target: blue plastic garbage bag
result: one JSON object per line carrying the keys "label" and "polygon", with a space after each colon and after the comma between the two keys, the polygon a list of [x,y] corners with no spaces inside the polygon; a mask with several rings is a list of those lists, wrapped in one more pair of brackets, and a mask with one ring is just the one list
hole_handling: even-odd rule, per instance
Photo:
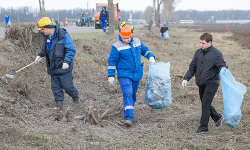
{"label": "blue plastic garbage bag", "polygon": [[244,94],[246,93],[246,88],[243,84],[236,81],[235,80],[234,76],[232,75],[228,69],[225,70],[220,72],[221,81],[223,97],[224,109],[224,113],[225,123],[232,128],[236,127],[239,123],[241,119],[242,113],[241,115],[241,110],[240,108],[243,101]]}
{"label": "blue plastic garbage bag", "polygon": [[158,62],[160,63],[150,64],[149,66],[149,70],[147,84],[146,89],[145,100],[149,107],[156,109],[161,109],[169,106],[172,102],[171,84],[170,69],[170,63]]}
{"label": "blue plastic garbage bag", "polygon": [[169,31],[165,31],[163,34],[163,36],[165,39],[169,39],[170,38],[168,32]]}

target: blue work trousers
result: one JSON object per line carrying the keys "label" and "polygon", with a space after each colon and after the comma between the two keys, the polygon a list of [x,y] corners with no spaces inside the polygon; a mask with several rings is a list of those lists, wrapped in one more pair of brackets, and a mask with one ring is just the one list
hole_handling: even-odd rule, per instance
{"label": "blue work trousers", "polygon": [[73,83],[73,78],[72,71],[69,72],[65,74],[59,75],[52,75],[51,78],[51,88],[54,95],[55,102],[56,101],[63,101],[64,99],[64,95],[63,88],[67,94],[69,94],[70,97],[74,97],[78,95],[78,91],[75,87]]}
{"label": "blue work trousers", "polygon": [[103,29],[103,32],[106,32],[107,26],[107,22],[104,20],[103,19],[101,25]]}
{"label": "blue work trousers", "polygon": [[124,119],[128,119],[134,121],[134,114],[133,116],[135,101],[136,103],[136,94],[137,90],[139,87],[139,81],[134,81],[128,78],[119,78],[119,81],[123,95],[124,112]]}

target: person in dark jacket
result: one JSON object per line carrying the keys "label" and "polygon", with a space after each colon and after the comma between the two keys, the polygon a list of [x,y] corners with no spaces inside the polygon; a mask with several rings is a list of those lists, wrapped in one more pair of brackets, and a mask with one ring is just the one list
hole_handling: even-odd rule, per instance
{"label": "person in dark jacket", "polygon": [[189,69],[185,75],[183,80],[182,83],[184,89],[187,85],[188,81],[195,75],[195,77],[196,83],[199,88],[199,93],[201,101],[202,111],[200,122],[200,125],[195,133],[200,134],[207,132],[208,130],[208,126],[209,119],[210,115],[211,117],[215,123],[215,126],[218,127],[222,125],[223,117],[223,115],[218,113],[215,109],[211,104],[215,95],[216,92],[219,86],[220,82],[219,71],[223,71],[227,68],[226,63],[223,58],[223,56],[221,52],[214,47],[213,47],[212,43],[212,39],[213,39],[212,35],[208,33],[203,33],[200,38],[200,42],[201,48],[196,51],[192,61],[190,64]]}
{"label": "person in dark jacket", "polygon": [[48,17],[44,17],[39,20],[38,24],[43,36],[43,45],[42,49],[38,54],[35,60],[36,62],[40,61],[42,57],[46,57],[47,71],[51,78],[51,87],[54,97],[56,103],[56,107],[59,111],[63,109],[64,94],[63,88],[67,94],[73,99],[73,107],[76,108],[79,104],[78,90],[75,87],[73,83],[73,77],[72,73],[73,67],[73,62],[75,54],[76,53],[74,44],[70,36],[66,30],[57,26],[52,25],[51,21]]}
{"label": "person in dark jacket", "polygon": [[134,107],[136,100],[136,93],[139,86],[139,82],[142,78],[143,72],[143,65],[141,62],[141,55],[149,59],[150,63],[153,64],[155,63],[155,57],[153,53],[137,38],[132,37],[133,32],[133,28],[127,25],[123,21],[122,26],[119,36],[118,35],[119,40],[113,44],[111,50],[108,60],[108,81],[110,85],[113,85],[115,81],[115,73],[117,69],[117,75],[123,95],[124,113],[124,120],[125,118],[124,124],[129,127],[132,126],[132,122],[134,122]]}
{"label": "person in dark jacket", "polygon": [[101,25],[103,29],[103,32],[106,32],[108,20],[109,20],[109,14],[107,10],[106,11],[106,7],[103,7],[101,12],[100,15],[99,20],[101,21]]}
{"label": "person in dark jacket", "polygon": [[161,27],[160,32],[162,36],[162,39],[169,39],[168,31],[168,27],[166,26],[166,22],[165,24],[164,22],[163,27]]}

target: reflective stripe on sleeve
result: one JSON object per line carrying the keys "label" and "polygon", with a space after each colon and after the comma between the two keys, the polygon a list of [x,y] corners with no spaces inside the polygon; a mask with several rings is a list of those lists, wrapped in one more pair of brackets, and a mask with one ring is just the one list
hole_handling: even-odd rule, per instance
{"label": "reflective stripe on sleeve", "polygon": [[144,56],[146,57],[147,54],[151,52],[152,51],[147,51]]}

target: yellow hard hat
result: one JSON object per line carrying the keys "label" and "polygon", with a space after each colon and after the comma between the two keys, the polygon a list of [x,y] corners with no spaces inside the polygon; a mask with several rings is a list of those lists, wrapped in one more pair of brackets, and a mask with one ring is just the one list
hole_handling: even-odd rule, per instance
{"label": "yellow hard hat", "polygon": [[51,20],[47,17],[44,17],[40,19],[38,23],[39,27],[38,31],[39,30],[40,30],[44,28],[45,27],[53,27],[52,24]]}

